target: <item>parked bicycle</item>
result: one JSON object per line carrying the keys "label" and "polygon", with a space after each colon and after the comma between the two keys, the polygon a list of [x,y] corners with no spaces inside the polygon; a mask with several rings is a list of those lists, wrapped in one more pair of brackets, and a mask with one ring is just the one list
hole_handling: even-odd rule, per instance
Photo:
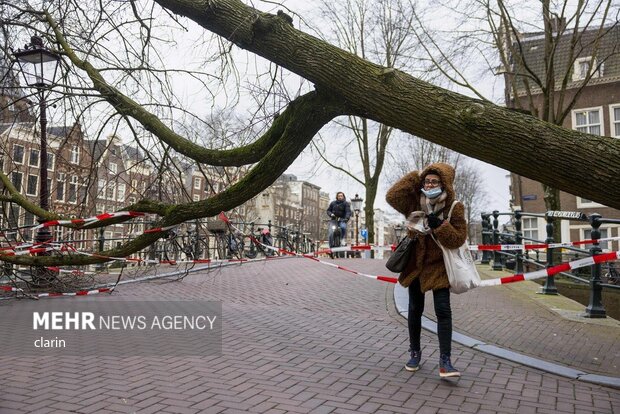
{"label": "parked bicycle", "polygon": [[271,256],[275,255],[275,251],[264,246],[273,246],[273,238],[270,232],[268,227],[263,228],[259,227],[255,231],[254,229],[255,223],[251,222],[250,225],[250,229],[249,234],[253,235],[249,240],[248,247],[244,253],[247,258],[251,259],[256,258],[259,252],[266,256]]}
{"label": "parked bicycle", "polygon": [[609,263],[608,265],[608,269],[604,276],[608,284],[615,285],[620,285],[620,273],[616,268],[615,264],[613,263]]}
{"label": "parked bicycle", "polygon": [[177,228],[169,230],[162,240],[159,243],[159,247],[157,250],[160,254],[160,260],[164,262],[169,262],[171,263],[183,260],[198,260],[202,258],[204,253],[208,251],[208,241],[206,237],[200,235],[195,227],[192,229],[191,227],[184,232],[182,232]]}

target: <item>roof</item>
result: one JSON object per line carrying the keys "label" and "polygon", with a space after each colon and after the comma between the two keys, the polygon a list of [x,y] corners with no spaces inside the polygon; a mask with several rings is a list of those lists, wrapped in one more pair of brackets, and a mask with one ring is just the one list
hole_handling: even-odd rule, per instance
{"label": "roof", "polygon": [[[560,83],[567,72],[572,73],[574,63],[576,59],[581,58],[591,57],[595,50],[598,62],[604,61],[602,76],[598,78],[592,78],[589,84],[601,83],[620,80],[620,26],[615,25],[605,28],[602,37],[597,29],[587,30],[582,33],[574,47],[574,55],[571,61],[570,57],[572,46],[572,29],[567,29],[559,39],[554,57],[554,70],[556,78],[556,83]],[[521,33],[520,42],[523,59],[530,70],[543,80],[546,75],[545,60],[545,37],[543,32]],[[514,71],[518,74],[526,74],[525,69],[516,66],[517,59],[512,58],[512,62],[515,67]],[[519,76],[518,83],[518,88],[524,90],[523,78]],[[513,45],[514,50],[518,50],[519,46],[516,41]],[[576,82],[571,86],[575,87],[581,84]]]}

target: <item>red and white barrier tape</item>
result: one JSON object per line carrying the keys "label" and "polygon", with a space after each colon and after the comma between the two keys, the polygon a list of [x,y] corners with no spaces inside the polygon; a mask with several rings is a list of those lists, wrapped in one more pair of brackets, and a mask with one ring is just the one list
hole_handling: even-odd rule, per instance
{"label": "red and white barrier tape", "polygon": [[109,219],[118,217],[122,217],[126,216],[133,217],[144,216],[146,213],[131,211],[118,211],[120,212],[108,213],[103,213],[92,217],[81,219],[59,220],[53,220],[42,223],[34,227],[35,230],[40,228],[56,226],[75,225],[81,225],[90,224],[95,222]]}
{"label": "red and white barrier tape", "polygon": [[[28,296],[36,298],[52,297],[71,296],[83,296],[94,295],[94,294],[110,292],[112,288],[97,288],[99,289],[86,290],[82,290],[75,292],[53,292],[34,294],[27,294]],[[13,292],[18,292],[26,294],[23,289],[4,285],[0,287],[0,291]]]}
{"label": "red and white barrier tape", "polygon": [[544,269],[532,272],[521,274],[517,274],[507,277],[487,280],[483,280],[479,286],[493,286],[527,280],[531,280],[555,275],[562,272],[585,267],[600,263],[618,260],[620,259],[620,251],[615,252],[605,253],[569,262],[564,263]]}
{"label": "red and white barrier tape", "polygon": [[[272,246],[266,245],[257,240],[253,235],[245,235],[251,238],[254,242],[260,244],[262,247],[276,251],[283,254],[306,258],[325,265],[357,275],[381,281],[392,283],[397,283],[398,279],[392,276],[372,275],[356,271],[337,264],[321,260],[315,257],[315,254],[301,254]],[[242,234],[244,234],[230,222],[222,211],[219,216],[219,217],[237,231]],[[348,247],[333,248],[330,250],[335,252],[340,251],[344,251]]]}
{"label": "red and white barrier tape", "polygon": [[572,247],[581,245],[598,243],[616,240],[620,240],[620,236],[615,237],[611,237],[596,239],[591,239],[573,242],[542,244],[524,244],[518,245],[512,244],[490,245],[470,245],[469,249],[473,251],[498,250],[506,251],[511,250],[528,250],[548,248],[553,248]]}

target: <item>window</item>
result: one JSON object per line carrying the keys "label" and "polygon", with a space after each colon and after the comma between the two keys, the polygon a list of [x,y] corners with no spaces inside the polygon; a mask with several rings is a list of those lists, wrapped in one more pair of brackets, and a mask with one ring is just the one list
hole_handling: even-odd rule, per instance
{"label": "window", "polygon": [[194,177],[194,189],[200,190],[201,188],[201,178],[199,177]]}
{"label": "window", "polygon": [[115,200],[116,190],[116,184],[115,182],[111,182],[107,184],[106,198],[110,200]]}
{"label": "window", "polygon": [[67,201],[71,203],[76,203],[77,201],[78,181],[78,177],[76,176],[72,176],[68,187],[67,196]]}
{"label": "window", "polygon": [[601,108],[593,108],[591,109],[582,109],[573,111],[573,126],[575,130],[596,135],[602,135],[601,114]]}
{"label": "window", "polygon": [[13,147],[13,162],[20,164],[23,163],[24,153],[24,147],[21,145],[14,144]]}
{"label": "window", "polygon": [[48,152],[47,155],[47,169],[53,171],[54,169],[54,163],[55,159],[54,154],[52,154]]}
{"label": "window", "polygon": [[128,203],[130,204],[134,204],[136,202],[136,198],[132,196],[128,198]]}
{"label": "window", "polygon": [[200,195],[196,194],[194,195],[193,196],[193,201],[195,202],[200,201]]}
{"label": "window", "polygon": [[[600,234],[600,238],[607,238],[608,236],[608,229],[606,228],[599,228]],[[582,240],[588,240],[592,238],[591,235],[591,229],[584,229],[584,236]],[[605,241],[605,242],[600,242],[599,247],[604,250],[608,250],[609,248],[609,242]],[[593,245],[589,244],[582,247],[585,249],[589,249]]]}
{"label": "window", "polygon": [[60,201],[64,201],[65,181],[65,174],[63,173],[58,173],[57,179],[56,192],[56,200]]}
{"label": "window", "polygon": [[11,182],[18,192],[21,192],[22,188],[22,186],[23,174],[19,172],[13,172],[11,175]]}
{"label": "window", "polygon": [[573,68],[573,73],[572,80],[576,81],[585,79],[590,73],[593,68],[596,71],[592,74],[592,78],[597,78],[602,77],[603,65],[597,68],[598,63],[596,59],[592,59],[592,57],[585,57],[576,59]]}
{"label": "window", "polygon": [[123,202],[125,201],[125,198],[126,184],[122,183],[119,183],[118,187],[117,196],[117,200]]}
{"label": "window", "polygon": [[96,203],[96,213],[97,215],[102,214],[105,210],[105,204]]}
{"label": "window", "polygon": [[27,183],[27,187],[26,191],[27,195],[36,195],[37,193],[38,176],[34,175],[28,175]]}
{"label": "window", "polygon": [[70,155],[70,163],[77,164],[79,164],[79,147],[76,145],[75,145],[71,148]]}
{"label": "window", "polygon": [[138,188],[137,180],[136,179],[132,179],[131,182],[131,187],[135,190],[139,189]]}
{"label": "window", "polygon": [[618,138],[620,138],[620,105],[611,105],[610,108],[610,124],[611,136]]}
{"label": "window", "polygon": [[40,154],[39,150],[35,149],[31,149],[30,152],[29,161],[29,165],[33,167],[37,167],[39,166],[40,158]]}
{"label": "window", "polygon": [[585,208],[589,208],[604,207],[603,205],[598,203],[591,200],[580,197],[576,197],[577,207],[578,209]]}
{"label": "window", "polygon": [[[28,211],[24,211],[24,226],[33,226],[35,223],[34,215],[30,212]],[[33,239],[33,231],[31,230],[30,230],[21,231],[25,241],[29,241]]]}
{"label": "window", "polygon": [[110,163],[109,166],[109,171],[113,174],[117,174],[117,164],[115,163]]}
{"label": "window", "polygon": [[[522,232],[524,238],[529,239],[539,240],[538,233],[538,218],[522,218]],[[524,240],[525,243],[532,243],[532,240]]]}
{"label": "window", "polygon": [[106,181],[103,179],[99,179],[98,182],[98,196],[103,197],[105,196],[106,188]]}

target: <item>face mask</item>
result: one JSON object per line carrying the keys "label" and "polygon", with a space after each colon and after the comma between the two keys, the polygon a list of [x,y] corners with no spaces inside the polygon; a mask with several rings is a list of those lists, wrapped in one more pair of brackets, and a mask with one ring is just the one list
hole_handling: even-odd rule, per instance
{"label": "face mask", "polygon": [[429,190],[425,190],[423,187],[421,190],[422,192],[427,198],[432,199],[433,199],[439,196],[443,191],[441,187],[434,187]]}

